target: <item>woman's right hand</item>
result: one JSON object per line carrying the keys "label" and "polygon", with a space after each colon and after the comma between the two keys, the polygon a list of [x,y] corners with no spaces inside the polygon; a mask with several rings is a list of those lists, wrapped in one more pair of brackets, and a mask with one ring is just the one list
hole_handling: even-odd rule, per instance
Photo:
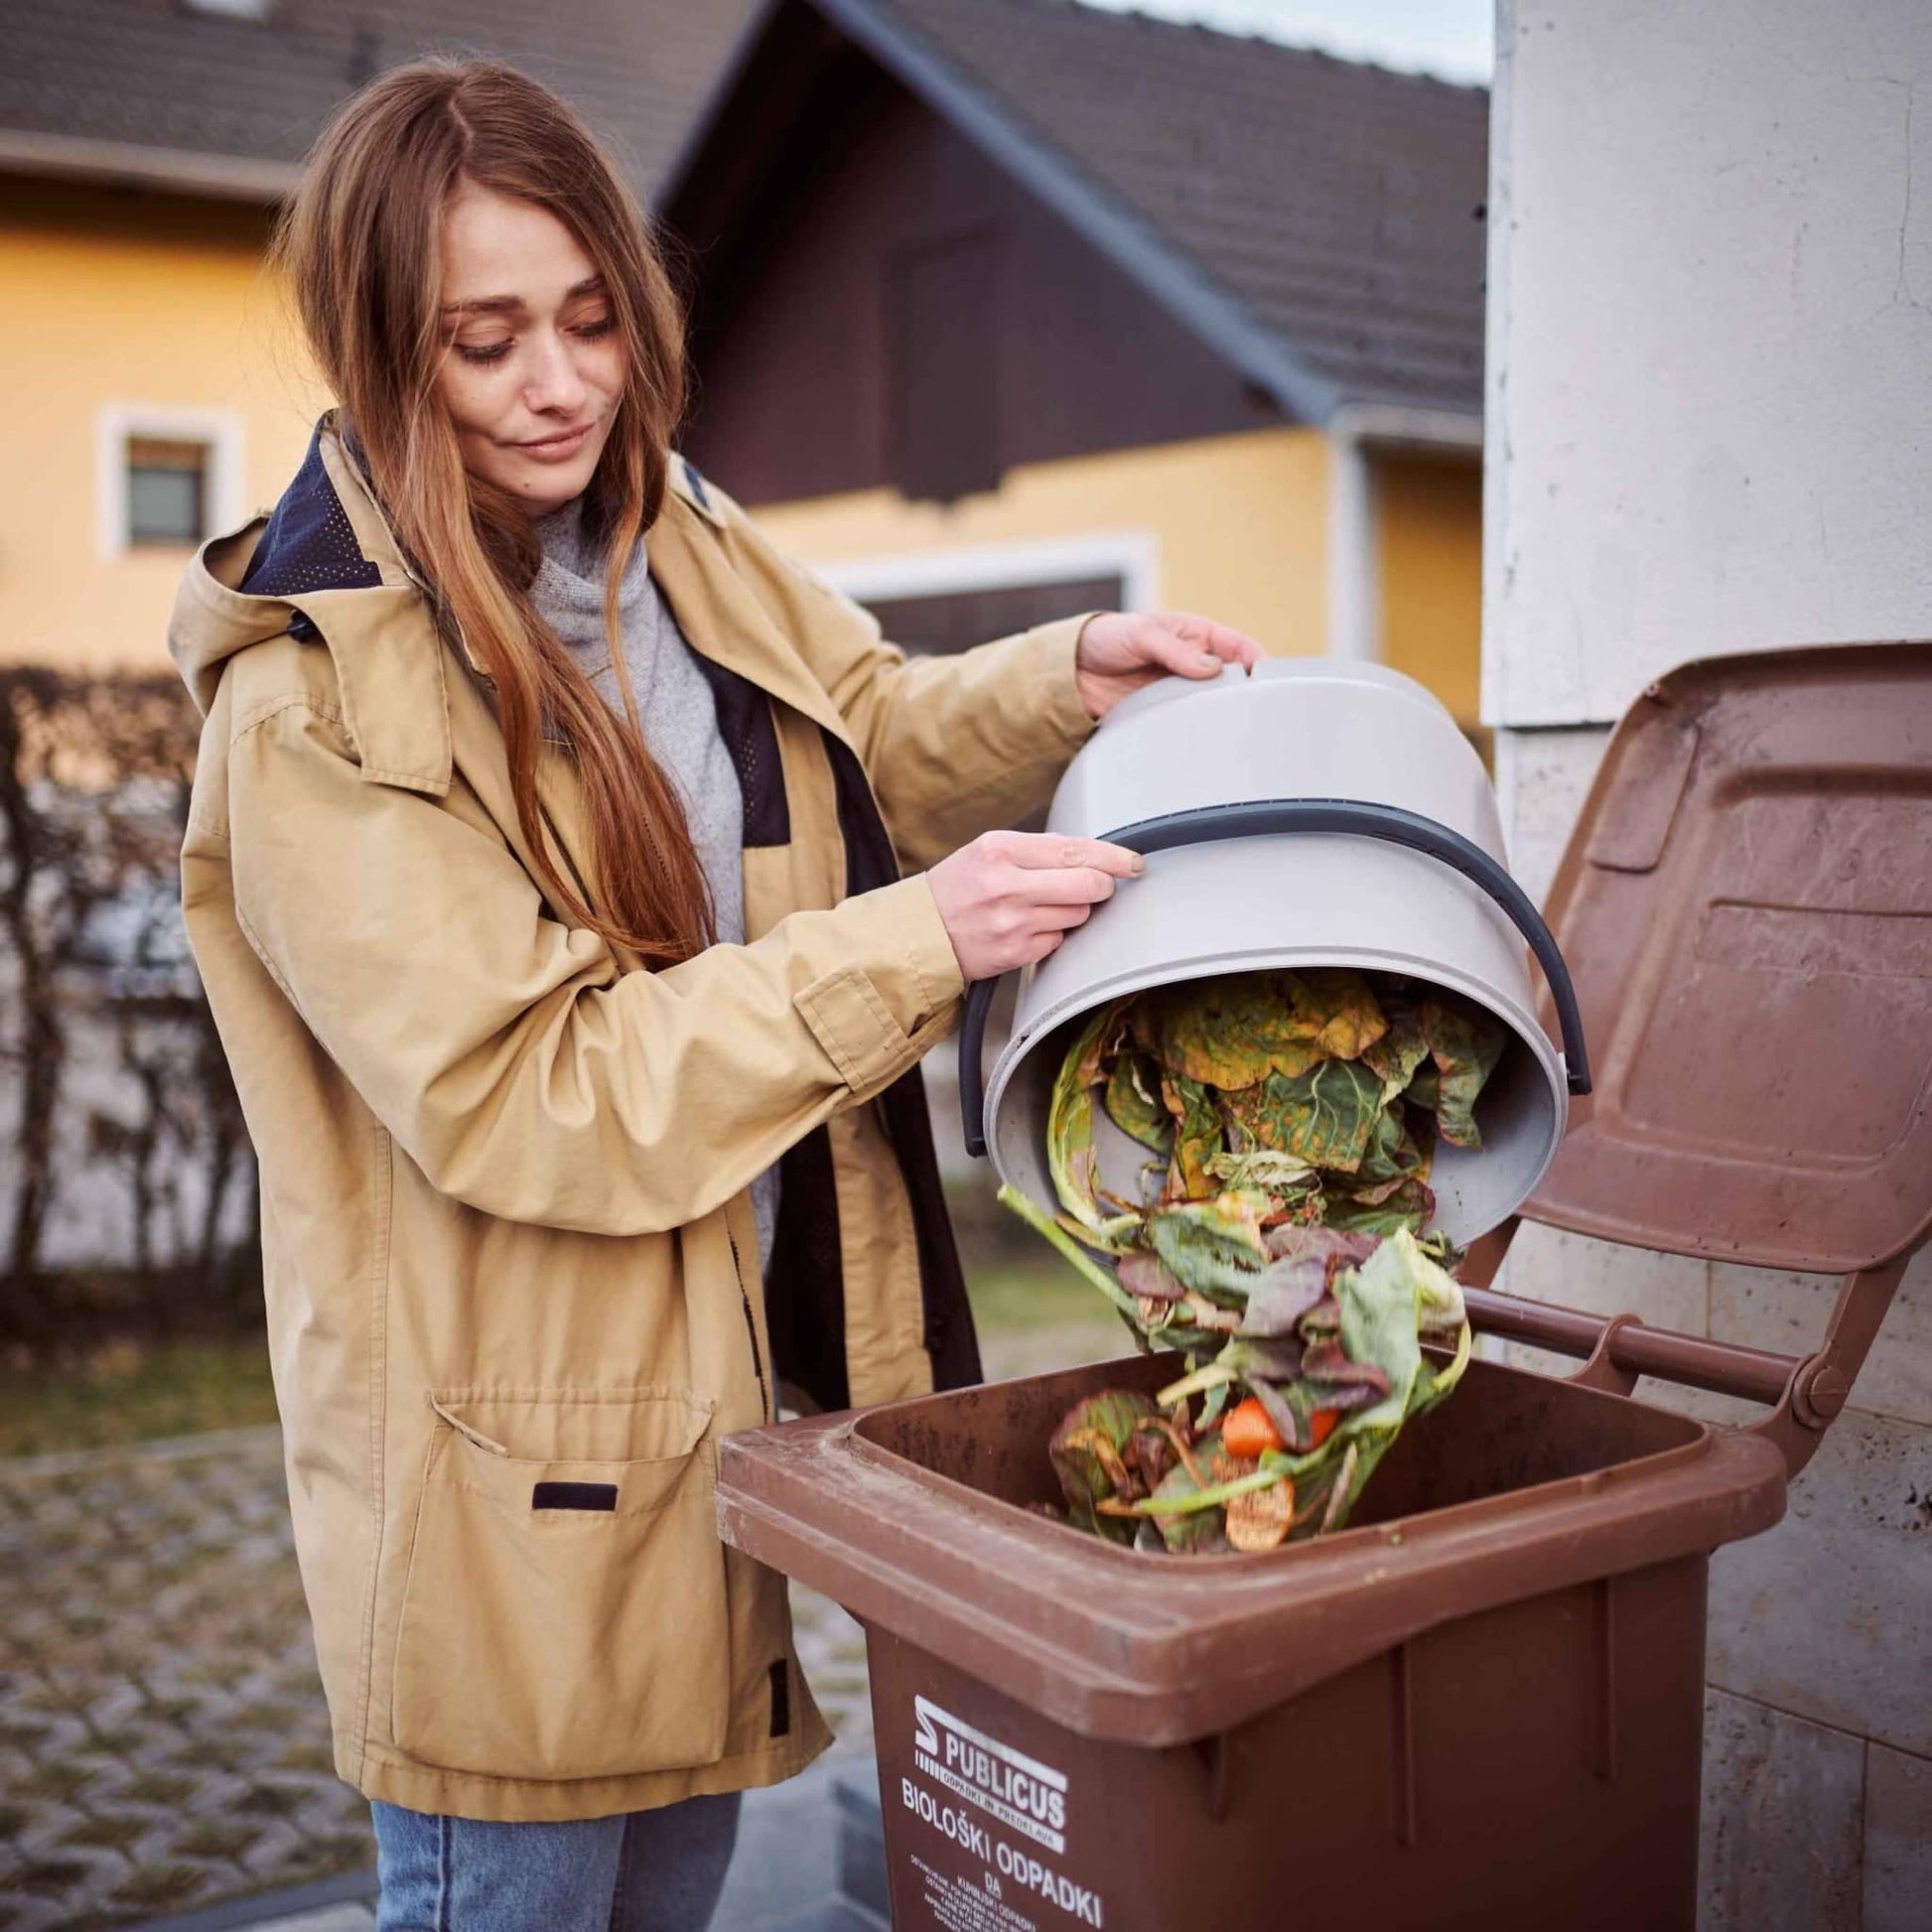
{"label": "woman's right hand", "polygon": [[1089,839],[1002,830],[986,833],[929,869],[927,879],[965,979],[973,983],[1042,959],[1059,945],[1066,931],[1086,921],[1094,905],[1111,897],[1117,880],[1138,876],[1145,868],[1143,857],[1123,847]]}

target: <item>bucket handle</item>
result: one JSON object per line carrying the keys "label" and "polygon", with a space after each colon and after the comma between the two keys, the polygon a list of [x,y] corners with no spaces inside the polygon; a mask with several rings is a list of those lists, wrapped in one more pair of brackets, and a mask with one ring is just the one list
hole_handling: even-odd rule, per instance
{"label": "bucket handle", "polygon": [[[1197,808],[1139,821],[1102,836],[1104,840],[1143,855],[1226,839],[1300,833],[1369,837],[1424,853],[1458,872],[1481,888],[1518,928],[1541,966],[1559,1017],[1568,1089],[1578,1097],[1591,1092],[1591,1078],[1581,1015],[1570,973],[1556,941],[1533,901],[1506,870],[1482,848],[1436,820],[1392,805],[1336,799],[1288,799],[1252,801]],[[959,1040],[959,1083],[965,1148],[972,1158],[985,1157],[983,1045],[985,1028],[998,978],[976,981],[967,991]]]}

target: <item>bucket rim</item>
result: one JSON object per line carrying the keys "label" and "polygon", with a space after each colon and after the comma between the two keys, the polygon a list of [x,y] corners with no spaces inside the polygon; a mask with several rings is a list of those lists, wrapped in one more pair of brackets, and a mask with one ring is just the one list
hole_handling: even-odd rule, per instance
{"label": "bucket rim", "polygon": [[[1345,967],[1368,972],[1399,972],[1462,995],[1500,1019],[1531,1052],[1549,1088],[1554,1107],[1554,1131],[1521,1197],[1527,1200],[1548,1173],[1566,1136],[1570,1100],[1565,1059],[1533,1013],[1475,976],[1419,955],[1390,954],[1386,949],[1307,944],[1198,955],[1173,970],[1174,961],[1115,974],[1060,999],[1016,1030],[1002,1049],[987,1085],[982,1123],[988,1155],[1002,1181],[1012,1180],[1004,1166],[996,1125],[1009,1086],[1028,1054],[1053,1031],[1113,1001],[1191,978],[1221,977],[1231,973],[1303,968]],[[1033,968],[1019,996],[1024,1004]]]}

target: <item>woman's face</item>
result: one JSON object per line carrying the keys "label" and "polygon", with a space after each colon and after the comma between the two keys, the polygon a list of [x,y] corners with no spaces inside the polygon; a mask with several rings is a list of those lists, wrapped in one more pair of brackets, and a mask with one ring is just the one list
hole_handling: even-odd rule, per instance
{"label": "woman's face", "polygon": [[623,388],[624,352],[609,298],[594,264],[562,221],[532,204],[465,184],[447,207],[441,237],[444,348],[438,374],[438,390],[455,427],[467,471],[517,495],[535,517],[560,507],[582,492],[595,471]]}

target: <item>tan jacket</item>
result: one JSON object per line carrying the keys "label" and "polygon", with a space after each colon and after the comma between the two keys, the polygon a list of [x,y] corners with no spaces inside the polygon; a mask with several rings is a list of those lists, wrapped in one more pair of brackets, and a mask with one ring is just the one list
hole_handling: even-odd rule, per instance
{"label": "tan jacket", "polygon": [[[782,1779],[829,1741],[792,1654],[782,1581],[718,1543],[712,1491],[718,1439],[773,1417],[779,1374],[825,1403],[880,1401],[977,1374],[970,1325],[937,1190],[915,1062],[952,1023],[961,977],[924,878],[897,879],[894,854],[915,866],[1037,805],[1089,726],[1071,674],[1077,620],[949,659],[905,659],[858,609],[779,558],[730,501],[683,472],[648,542],[654,577],[710,674],[746,790],[746,943],[649,973],[548,904],[519,831],[488,687],[439,627],[329,419],[273,518],[207,545],[181,587],[170,644],[207,720],[183,864],[187,923],[260,1158],[268,1323],[297,1539],[343,1776],[374,1799],[485,1819],[586,1818]],[[547,748],[539,777],[547,824],[583,886],[588,829],[567,756]],[[788,1183],[766,1310],[748,1182],[783,1154]]]}

